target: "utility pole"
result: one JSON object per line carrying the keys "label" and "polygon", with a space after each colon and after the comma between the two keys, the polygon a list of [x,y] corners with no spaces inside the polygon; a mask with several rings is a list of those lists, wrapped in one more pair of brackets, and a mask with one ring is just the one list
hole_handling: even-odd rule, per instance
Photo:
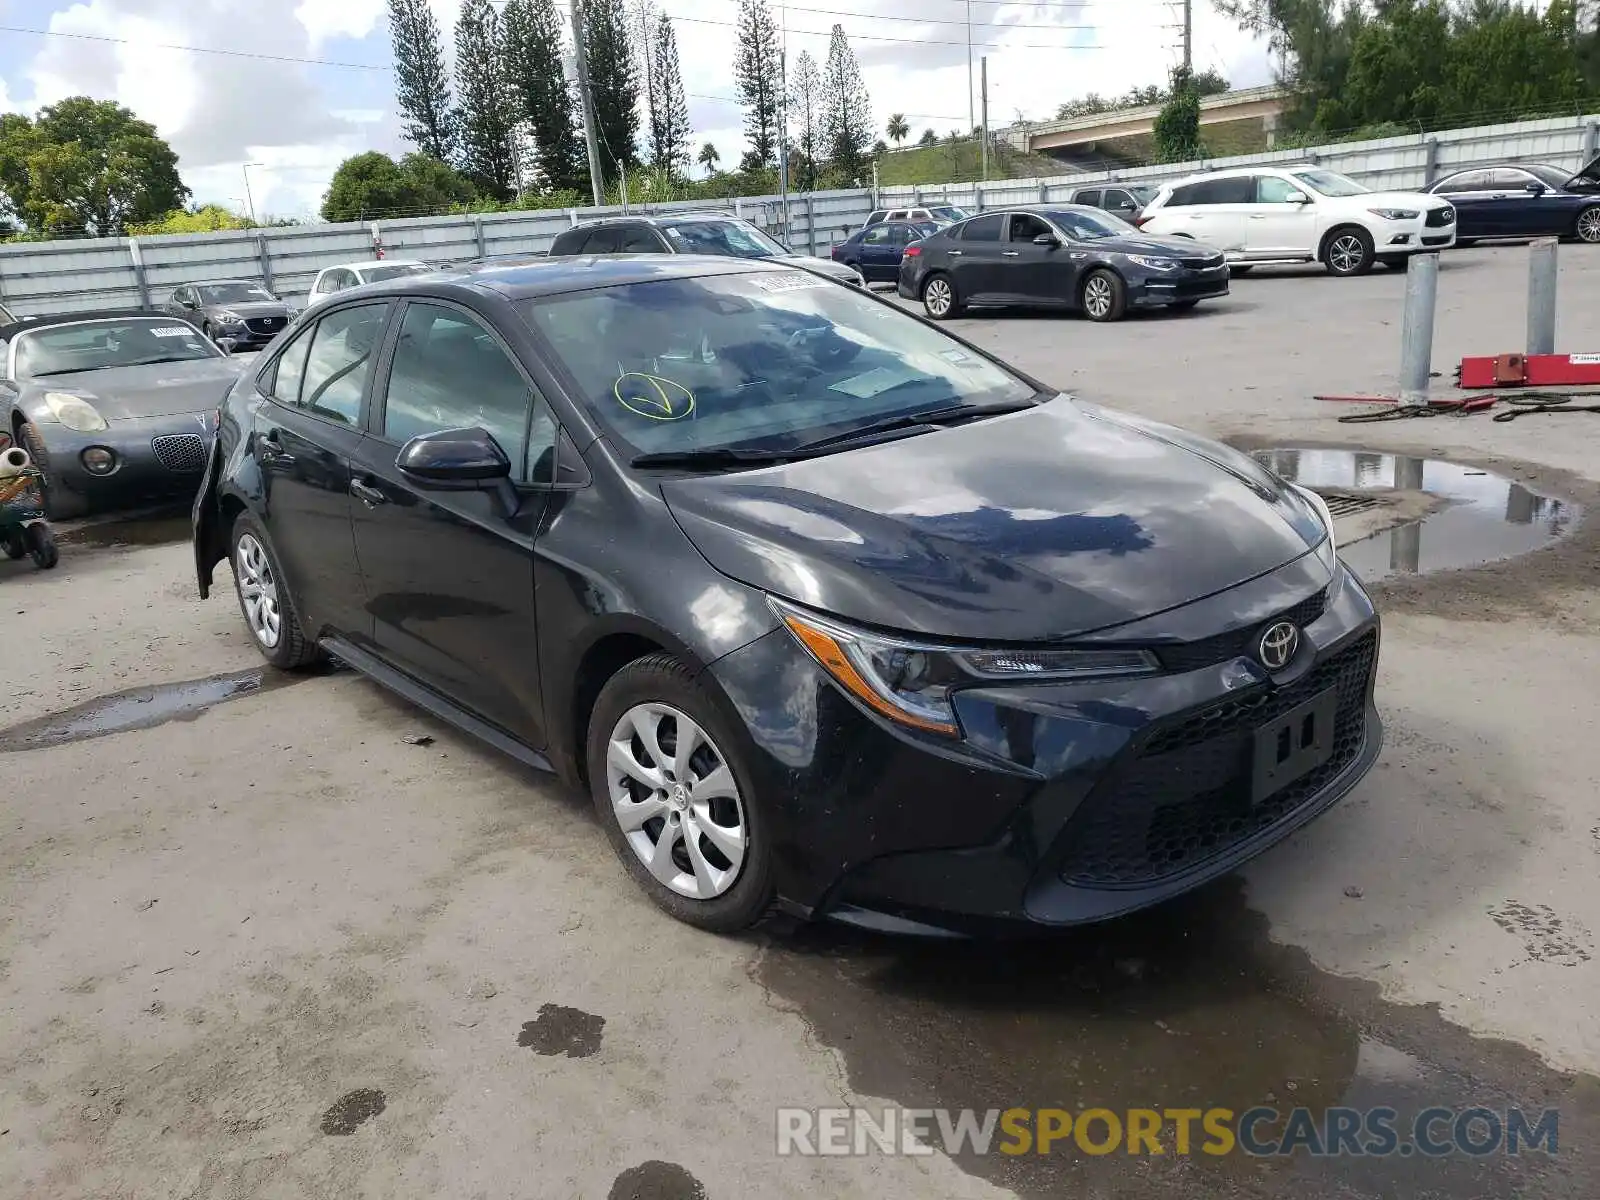
{"label": "utility pole", "polygon": [[987,55],[981,59],[981,69],[982,157],[981,179],[987,182],[989,175],[989,129],[987,75]]}
{"label": "utility pole", "polygon": [[597,125],[593,99],[590,87],[582,8],[583,0],[571,0],[571,12],[576,66],[582,109],[593,201],[596,208],[604,205],[604,179],[597,138]]}
{"label": "utility pole", "polygon": [[256,218],[248,171],[251,166],[263,166],[257,162],[246,162],[242,166],[249,219],[252,225],[256,225]]}
{"label": "utility pole", "polygon": [[780,57],[780,106],[779,167],[780,196],[782,208],[778,235],[780,240],[787,244],[789,220],[789,126],[787,80],[787,5],[780,5],[782,25],[782,37]]}
{"label": "utility pole", "polygon": [[974,109],[973,51],[972,34],[972,0],[966,0],[966,24],[969,108],[969,131],[977,126]]}
{"label": "utility pole", "polygon": [[1192,77],[1193,10],[1193,0],[1183,0],[1183,68],[1186,79]]}

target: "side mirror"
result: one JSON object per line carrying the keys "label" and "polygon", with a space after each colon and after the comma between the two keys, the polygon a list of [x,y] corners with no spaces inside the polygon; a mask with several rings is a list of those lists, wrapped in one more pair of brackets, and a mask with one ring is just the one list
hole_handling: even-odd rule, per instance
{"label": "side mirror", "polygon": [[218,338],[216,343],[223,353],[230,356],[234,354],[237,344],[236,339],[229,337]]}
{"label": "side mirror", "polygon": [[1036,236],[1033,240],[1033,244],[1044,247],[1053,248],[1059,247],[1060,241],[1054,234],[1044,233]]}
{"label": "side mirror", "polygon": [[459,428],[415,436],[403,446],[396,459],[396,466],[404,475],[421,485],[435,488],[469,490],[481,488],[509,479],[511,467],[505,452],[488,432],[480,428]]}
{"label": "side mirror", "polygon": [[1286,202],[1290,204],[1303,205],[1311,203],[1310,197],[1306,193],[1299,191],[1291,191],[1286,198]]}
{"label": "side mirror", "polygon": [[1547,190],[1546,186],[1538,181],[1528,183],[1526,187],[1527,192],[1535,196],[1542,196]]}

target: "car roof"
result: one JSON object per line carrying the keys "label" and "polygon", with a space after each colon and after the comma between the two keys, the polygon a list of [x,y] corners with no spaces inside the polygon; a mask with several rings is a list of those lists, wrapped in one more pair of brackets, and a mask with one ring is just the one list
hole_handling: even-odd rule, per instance
{"label": "car roof", "polygon": [[1295,162],[1246,167],[1237,167],[1199,172],[1178,179],[1166,181],[1162,186],[1173,188],[1203,181],[1269,173],[1287,173],[1309,170],[1331,170],[1310,162]]}
{"label": "car roof", "polygon": [[41,315],[22,318],[8,324],[0,325],[0,340],[7,340],[34,329],[53,326],[62,326],[99,321],[132,318],[158,319],[170,322],[177,321],[193,325],[187,319],[161,310],[137,308],[103,309]]}
{"label": "car roof", "polygon": [[225,278],[223,279],[211,279],[195,281],[177,286],[199,287],[233,283],[240,283],[252,286],[264,286],[259,279],[237,278]]}
{"label": "car roof", "polygon": [[382,265],[418,266],[427,264],[419,260],[395,258],[373,259],[357,260],[324,266],[319,273],[331,270],[342,269],[357,270]]}
{"label": "car roof", "polygon": [[568,233],[580,229],[588,229],[623,222],[641,222],[654,225],[662,222],[688,220],[728,220],[743,221],[747,220],[736,213],[724,210],[689,210],[677,212],[650,214],[622,214],[588,220],[561,232]]}

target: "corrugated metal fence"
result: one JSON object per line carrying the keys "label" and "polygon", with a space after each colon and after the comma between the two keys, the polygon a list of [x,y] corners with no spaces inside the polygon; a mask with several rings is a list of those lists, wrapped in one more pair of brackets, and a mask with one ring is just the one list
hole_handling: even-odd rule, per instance
{"label": "corrugated metal fence", "polygon": [[[618,207],[455,216],[130,239],[90,239],[0,246],[0,301],[19,316],[161,302],[180,284],[219,278],[258,278],[283,297],[304,297],[317,270],[340,262],[371,259],[379,236],[386,256],[454,263],[488,255],[547,250],[557,233],[581,220],[621,214]],[[1113,177],[1132,182],[1156,182],[1206,168],[1312,161],[1378,189],[1411,190],[1455,169],[1501,161],[1537,161],[1577,169],[1600,149],[1600,115],[1524,122],[1191,163],[1126,169]],[[787,205],[776,195],[723,203],[802,252],[826,255],[831,245],[862,224],[872,207],[944,201],[980,208],[1064,199],[1068,190],[1114,176],[1082,172],[1053,178],[939,186],[836,191],[790,196]],[[681,202],[634,210],[659,213],[707,208],[705,202]]]}

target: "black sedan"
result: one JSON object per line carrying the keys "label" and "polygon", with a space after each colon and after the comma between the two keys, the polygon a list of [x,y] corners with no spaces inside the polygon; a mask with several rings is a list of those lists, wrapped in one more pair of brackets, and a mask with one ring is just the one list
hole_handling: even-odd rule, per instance
{"label": "black sedan", "polygon": [[1327,506],[1239,453],[1181,431],[1076,401],[876,297],[785,264],[682,256],[566,260],[389,282],[319,305],[232,390],[193,516],[201,595],[229,559],[247,629],[268,661],[292,669],[329,653],[505,752],[586,789],[621,862],[658,906],[714,931],[742,929],[778,910],[886,929],[979,931],[997,921],[1054,926],[1104,919],[1187,891],[1261,852],[1343,797],[1373,766],[1382,736],[1372,697],[1380,624],[1362,584],[1338,562]]}
{"label": "black sedan", "polygon": [[832,259],[858,270],[867,282],[896,282],[905,249],[938,231],[936,224],[895,221],[881,223],[863,228],[844,241],[833,246],[831,252]]}
{"label": "black sedan", "polygon": [[237,349],[257,349],[267,344],[290,324],[297,311],[293,306],[275,296],[260,284],[244,280],[225,280],[181,286],[173,290],[164,308],[169,312],[198,324],[205,335],[217,341],[228,338]]}
{"label": "black sedan", "polygon": [[76,517],[92,510],[195,494],[211,442],[218,405],[239,376],[240,362],[228,357],[188,321],[140,309],[37,317],[0,327],[0,408],[5,432],[28,452],[43,473],[48,510],[56,518]]}
{"label": "black sedan", "polygon": [[1600,197],[1593,177],[1597,164],[1592,162],[1577,176],[1550,166],[1534,164],[1503,165],[1457,172],[1434,183],[1427,191],[1448,198],[1458,211],[1457,246],[1479,238],[1550,236],[1572,238],[1589,243],[1600,243]]}
{"label": "black sedan", "polygon": [[901,297],[921,300],[929,316],[941,320],[958,316],[970,305],[1012,305],[1077,310],[1097,322],[1120,320],[1130,308],[1191,309],[1203,299],[1229,294],[1229,272],[1222,252],[1191,239],[1146,235],[1108,213],[1087,207],[1062,205],[1006,209],[971,218],[906,248],[897,281]]}

